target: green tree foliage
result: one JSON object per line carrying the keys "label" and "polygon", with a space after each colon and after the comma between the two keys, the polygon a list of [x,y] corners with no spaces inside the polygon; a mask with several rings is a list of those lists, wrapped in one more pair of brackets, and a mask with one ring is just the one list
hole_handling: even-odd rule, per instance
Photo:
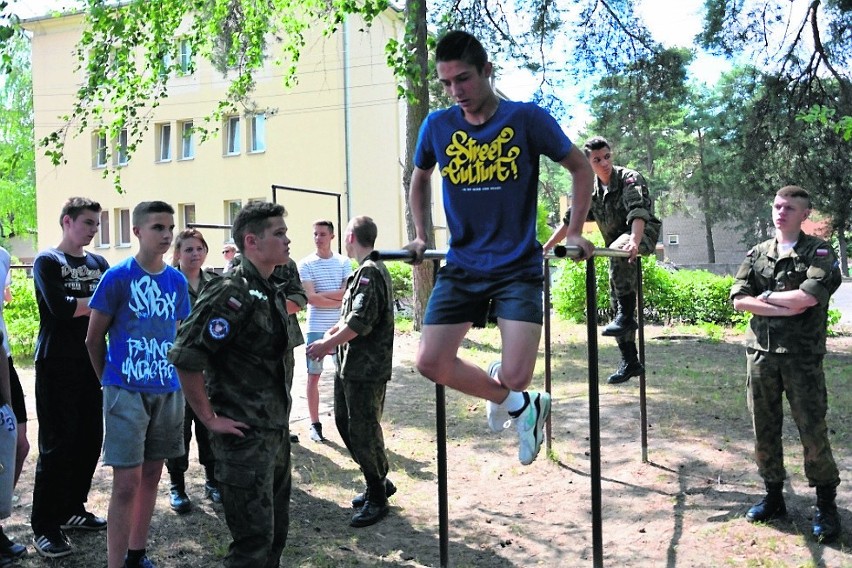
{"label": "green tree foliage", "polygon": [[[33,283],[23,270],[13,270],[11,289],[12,300],[3,309],[3,314],[9,334],[9,342],[13,357],[17,359],[31,359],[35,351],[35,345],[39,329],[39,313]],[[17,263],[18,259],[13,259],[13,263]]]}
{"label": "green tree foliage", "polygon": [[[251,99],[256,74],[270,57],[285,69],[283,80],[288,86],[297,80],[296,70],[308,33],[317,30],[329,35],[338,30],[348,14],[358,13],[367,24],[389,6],[386,0],[270,0],[263,2],[220,0],[164,0],[158,1],[132,0],[118,4],[101,0],[89,0],[85,16],[84,31],[75,51],[84,79],[71,112],[63,117],[64,126],[44,138],[41,143],[54,164],[62,164],[65,137],[100,128],[113,140],[123,128],[128,132],[127,155],[133,154],[149,125],[152,112],[168,94],[168,74],[181,72],[178,38],[188,43],[193,54],[210,60],[229,82],[225,95],[216,105],[197,129],[201,142],[215,131],[222,116],[242,109],[251,112],[259,110]],[[104,175],[112,174],[120,191],[120,169],[113,167],[105,170]]]}
{"label": "green tree foliage", "polygon": [[[850,0],[808,0],[804,2],[788,2],[765,0],[743,0],[732,2],[705,1],[705,26],[698,39],[703,47],[729,56],[740,55],[768,74],[777,76],[790,92],[791,111],[809,116],[823,116],[832,118],[831,126],[846,134],[846,140],[852,137],[852,7]],[[839,93],[827,87],[825,82],[830,79],[838,85]],[[825,113],[824,108],[834,112]]]}
{"label": "green tree foliage", "polygon": [[0,241],[16,235],[26,235],[34,231],[36,226],[36,209],[34,171],[32,80],[30,65],[30,45],[28,39],[20,33],[8,37],[3,47],[9,57],[8,62],[11,72],[3,77],[0,86],[0,169]]}

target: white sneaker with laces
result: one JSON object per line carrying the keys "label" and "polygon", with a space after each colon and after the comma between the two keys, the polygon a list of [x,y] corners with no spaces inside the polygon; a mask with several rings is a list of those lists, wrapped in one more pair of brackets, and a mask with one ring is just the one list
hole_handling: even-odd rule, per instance
{"label": "white sneaker with laces", "polygon": [[325,440],[322,431],[322,427],[321,423],[315,423],[310,426],[309,432],[309,436],[312,441],[317,442],[324,442]]}
{"label": "white sneaker with laces", "polygon": [[[511,418],[508,411],[503,404],[498,404],[491,401],[486,401],[486,413],[489,426],[492,431],[498,433],[503,431],[511,425]],[[493,379],[498,380],[498,374],[502,362],[496,361],[489,366],[488,373]]]}
{"label": "white sneaker with laces", "polygon": [[519,416],[514,419],[519,438],[519,460],[524,465],[529,465],[536,459],[544,439],[544,426],[549,415],[551,406],[551,394],[528,391],[524,394],[528,397],[528,405]]}

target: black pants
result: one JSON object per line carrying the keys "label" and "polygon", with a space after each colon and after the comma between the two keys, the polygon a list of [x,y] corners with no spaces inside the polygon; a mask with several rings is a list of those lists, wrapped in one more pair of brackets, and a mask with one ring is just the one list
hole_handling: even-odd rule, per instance
{"label": "black pants", "polygon": [[193,422],[195,425],[195,435],[198,447],[199,461],[205,469],[206,481],[215,483],[214,469],[215,459],[212,452],[208,431],[195,414],[190,405],[186,403],[183,433],[185,453],[180,457],[166,460],[166,467],[173,483],[182,482],[184,473],[188,470],[189,462],[189,449],[192,438]]}
{"label": "black pants", "polygon": [[34,482],[31,522],[33,531],[37,536],[56,529],[73,515],[84,511],[93,476],[101,450],[103,438],[103,409],[101,385],[88,359],[54,358],[35,362],[36,376],[35,387],[37,416],[39,421],[38,445],[39,453]]}

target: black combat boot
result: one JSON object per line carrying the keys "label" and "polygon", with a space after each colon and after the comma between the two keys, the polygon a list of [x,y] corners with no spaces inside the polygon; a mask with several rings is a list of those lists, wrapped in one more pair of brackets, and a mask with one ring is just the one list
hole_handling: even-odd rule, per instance
{"label": "black combat boot", "polygon": [[783,496],[783,482],[765,482],[767,494],[761,501],[753,506],[747,511],[746,516],[747,521],[752,522],[763,522],[782,517],[786,514],[786,507]]}
{"label": "black combat boot", "polygon": [[817,494],[817,502],[813,525],[813,535],[815,539],[822,543],[828,543],[832,542],[840,535],[841,529],[841,523],[837,508],[835,501],[836,495],[836,486],[823,485],[816,488]]}
{"label": "black combat boot", "polygon": [[[356,495],[351,501],[353,509],[361,509],[369,498],[369,487],[367,487],[364,492]],[[387,478],[384,479],[384,491],[386,498],[389,498],[396,493],[397,489],[393,483]]]}
{"label": "black combat boot", "polygon": [[605,327],[602,333],[602,336],[619,337],[638,329],[638,324],[634,316],[636,305],[636,294],[628,294],[617,298],[617,312],[615,317],[611,323]]}
{"label": "black combat boot", "polygon": [[182,473],[171,474],[171,482],[169,502],[172,510],[179,514],[187,514],[191,509],[191,502],[185,491],[185,484],[184,477]]}
{"label": "black combat boot", "polygon": [[613,374],[608,377],[607,384],[619,384],[627,381],[632,377],[641,375],[645,371],[644,366],[639,362],[636,344],[632,341],[624,341],[620,339],[618,342],[618,347],[622,354],[622,360],[620,366]]}
{"label": "black combat boot", "polygon": [[372,525],[378,522],[388,514],[389,510],[388,501],[385,495],[387,490],[384,478],[375,484],[368,484],[366,495],[366,501],[362,507],[351,519],[350,526],[355,527],[364,527]]}

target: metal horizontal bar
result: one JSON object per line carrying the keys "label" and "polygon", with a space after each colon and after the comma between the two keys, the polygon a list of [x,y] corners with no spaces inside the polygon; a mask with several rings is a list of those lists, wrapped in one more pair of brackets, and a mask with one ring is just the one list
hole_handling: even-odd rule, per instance
{"label": "metal horizontal bar", "polygon": [[[408,261],[414,260],[414,252],[406,249],[398,250],[373,250],[368,257],[372,260],[380,260],[395,261],[399,260]],[[562,258],[580,258],[580,247],[576,246],[569,246],[557,245],[552,252],[544,256],[549,259]],[[629,252],[625,251],[606,248],[594,248],[594,256],[609,257],[629,257]],[[444,259],[447,253],[447,250],[441,250],[427,249],[424,254],[424,260]]]}
{"label": "metal horizontal bar", "polygon": [[201,228],[222,229],[226,229],[230,230],[233,226],[229,224],[218,224],[196,223],[187,223],[186,226],[192,228]]}

